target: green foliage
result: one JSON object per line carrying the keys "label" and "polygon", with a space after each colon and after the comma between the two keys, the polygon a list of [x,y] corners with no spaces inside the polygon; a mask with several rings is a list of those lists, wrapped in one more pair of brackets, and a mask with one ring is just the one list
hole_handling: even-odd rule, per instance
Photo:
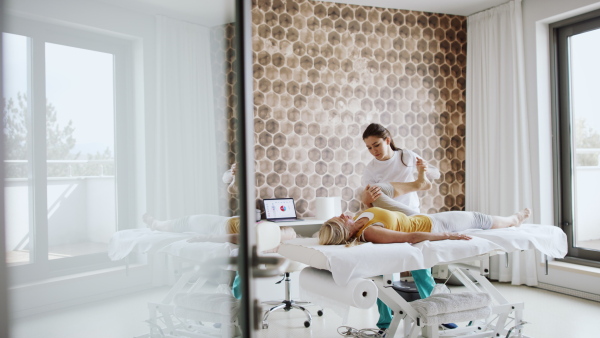
{"label": "green foliage", "polygon": [[[16,101],[12,98],[7,99],[2,98],[3,122],[3,132],[5,144],[5,160],[27,160],[28,149],[27,128],[30,123],[26,96],[19,93]],[[25,164],[13,163],[8,162],[5,167],[5,171],[6,177],[27,177],[27,168]]]}
{"label": "green foliage", "polygon": [[[27,104],[28,100],[25,94],[18,93],[16,98],[2,99],[3,121],[3,132],[5,140],[5,152],[6,160],[15,160],[26,161],[30,158],[31,146],[28,131],[31,127],[30,115]],[[48,161],[80,160],[81,152],[74,153],[73,150],[76,144],[76,140],[73,135],[75,128],[71,120],[63,128],[58,122],[56,108],[50,103],[46,104],[46,155]],[[104,152],[98,152],[94,154],[88,154],[87,158],[90,162],[74,164],[60,163],[47,163],[47,177],[87,176],[114,175],[114,156],[108,147]],[[10,163],[6,163],[6,178],[28,178],[28,163]]]}
{"label": "green foliage", "polygon": [[[575,149],[596,148],[600,148],[600,135],[595,129],[586,126],[586,119],[576,119],[574,131],[575,131]],[[596,154],[577,154],[575,158],[576,162],[576,166],[598,166],[598,156],[597,152]]]}

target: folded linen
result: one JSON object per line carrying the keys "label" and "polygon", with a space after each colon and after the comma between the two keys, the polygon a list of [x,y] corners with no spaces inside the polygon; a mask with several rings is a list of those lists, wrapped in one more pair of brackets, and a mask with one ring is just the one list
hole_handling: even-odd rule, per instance
{"label": "folded linen", "polygon": [[489,294],[481,292],[463,292],[461,293],[454,293],[434,294],[427,298],[418,300],[411,302],[412,307],[420,314],[427,317],[432,316],[476,309],[491,305],[491,298]]}
{"label": "folded linen", "polygon": [[490,306],[475,309],[450,313],[446,313],[433,316],[425,316],[421,317],[424,325],[438,325],[444,323],[453,323],[470,321],[479,319],[483,319],[487,318],[492,314],[492,310]]}

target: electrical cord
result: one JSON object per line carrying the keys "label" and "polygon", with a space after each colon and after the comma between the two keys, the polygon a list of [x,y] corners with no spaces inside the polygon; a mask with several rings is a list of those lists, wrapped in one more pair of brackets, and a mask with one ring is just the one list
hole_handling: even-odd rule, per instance
{"label": "electrical cord", "polygon": [[340,326],[337,330],[340,335],[344,337],[361,338],[385,338],[386,334],[386,330],[384,329],[373,328],[359,329],[354,328],[347,326]]}

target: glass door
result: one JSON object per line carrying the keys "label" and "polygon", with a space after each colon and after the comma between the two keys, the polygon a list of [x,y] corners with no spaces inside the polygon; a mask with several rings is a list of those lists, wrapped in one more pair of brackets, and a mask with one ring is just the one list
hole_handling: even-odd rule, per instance
{"label": "glass door", "polygon": [[[164,2],[128,0],[83,0],[73,7],[62,1],[31,0],[4,4],[2,43],[4,201],[5,215],[3,221],[6,275],[11,303],[7,312],[20,314],[10,324],[11,337],[39,337],[50,331],[64,338],[87,336],[94,337],[253,336],[262,311],[254,299],[253,267],[249,263],[256,250],[253,143],[252,76],[242,62],[251,58],[251,45],[248,41],[250,10],[250,1],[236,0],[213,2]],[[51,308],[52,324],[43,319],[49,314]]]}

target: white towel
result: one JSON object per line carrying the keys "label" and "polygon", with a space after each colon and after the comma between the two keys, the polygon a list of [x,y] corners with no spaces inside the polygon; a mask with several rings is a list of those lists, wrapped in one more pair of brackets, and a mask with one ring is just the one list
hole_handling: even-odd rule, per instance
{"label": "white towel", "polygon": [[491,306],[481,307],[481,308],[451,313],[446,313],[428,317],[426,316],[421,317],[424,325],[438,325],[444,323],[449,323],[464,322],[474,320],[487,318],[491,315],[492,311]]}
{"label": "white towel", "polygon": [[175,233],[155,231],[148,228],[141,229],[131,229],[115,232],[110,239],[108,247],[108,255],[111,260],[116,261],[124,258],[135,250],[141,253],[146,253],[152,250],[163,247],[173,242],[192,237],[195,235],[194,234],[186,233]]}
{"label": "white towel", "polygon": [[426,317],[471,310],[491,305],[491,298],[489,294],[481,292],[463,292],[461,293],[448,293],[431,295],[430,297],[411,302],[411,306],[420,314]]}

